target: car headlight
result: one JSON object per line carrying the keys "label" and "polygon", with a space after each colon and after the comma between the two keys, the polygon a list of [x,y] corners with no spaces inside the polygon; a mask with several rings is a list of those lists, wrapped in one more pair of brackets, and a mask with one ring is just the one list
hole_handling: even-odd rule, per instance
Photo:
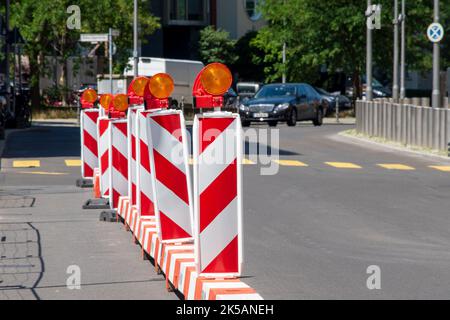
{"label": "car headlight", "polygon": [[249,111],[249,108],[243,104],[240,104],[239,109],[239,110],[244,112]]}
{"label": "car headlight", "polygon": [[283,111],[288,109],[290,105],[289,103],[283,103],[285,104],[281,104],[276,107],[276,111]]}
{"label": "car headlight", "polygon": [[379,90],[373,90],[373,93],[376,94],[376,95],[381,97],[385,97],[386,95],[385,93]]}

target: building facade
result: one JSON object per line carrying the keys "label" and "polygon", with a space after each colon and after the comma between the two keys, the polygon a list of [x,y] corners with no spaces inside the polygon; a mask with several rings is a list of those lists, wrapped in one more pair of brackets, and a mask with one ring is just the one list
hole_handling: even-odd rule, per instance
{"label": "building facade", "polygon": [[200,31],[206,27],[212,25],[225,30],[230,33],[231,38],[235,39],[239,38],[249,31],[256,30],[262,26],[263,22],[260,15],[257,10],[258,0],[151,0],[149,9],[154,15],[160,18],[162,27],[151,36],[147,37],[146,41],[141,45],[141,56],[160,57],[176,59],[198,59],[198,44],[200,37]]}

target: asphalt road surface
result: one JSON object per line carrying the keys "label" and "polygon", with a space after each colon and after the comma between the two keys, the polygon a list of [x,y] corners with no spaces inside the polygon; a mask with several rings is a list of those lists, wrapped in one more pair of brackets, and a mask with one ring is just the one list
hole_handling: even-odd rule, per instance
{"label": "asphalt road surface", "polygon": [[[302,124],[294,128],[279,126],[280,145],[272,148],[272,161],[266,164],[249,154],[244,170],[244,245],[245,251],[244,280],[267,299],[450,299],[450,162],[436,158],[416,155],[357,141],[340,136],[339,132],[354,128],[350,125],[326,125],[318,129],[309,124]],[[176,299],[175,295],[166,292],[163,278],[156,275],[152,265],[140,258],[140,251],[121,224],[98,222],[99,211],[82,211],[81,204],[91,196],[91,191],[78,189],[74,185],[81,169],[75,165],[79,157],[79,128],[65,123],[41,123],[28,130],[10,134],[3,156],[0,177],[0,299]],[[66,287],[68,266],[80,266],[82,282],[81,290],[70,290]],[[368,290],[369,266],[378,266],[381,289]],[[275,165],[275,175],[261,175],[261,168]],[[257,131],[267,127],[257,126]]]}

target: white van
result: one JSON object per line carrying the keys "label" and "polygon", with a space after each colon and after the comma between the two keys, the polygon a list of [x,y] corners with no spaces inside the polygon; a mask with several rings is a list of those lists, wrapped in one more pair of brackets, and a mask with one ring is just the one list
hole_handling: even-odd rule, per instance
{"label": "white van", "polygon": [[[138,67],[139,76],[145,76],[150,77],[158,73],[167,73],[173,78],[175,87],[172,96],[172,104],[179,106],[184,97],[184,104],[193,105],[192,91],[195,79],[198,74],[203,69],[204,65],[201,61],[181,60],[147,57],[140,57]],[[124,75],[128,77],[134,77],[134,58],[129,58],[128,66],[124,71]]]}

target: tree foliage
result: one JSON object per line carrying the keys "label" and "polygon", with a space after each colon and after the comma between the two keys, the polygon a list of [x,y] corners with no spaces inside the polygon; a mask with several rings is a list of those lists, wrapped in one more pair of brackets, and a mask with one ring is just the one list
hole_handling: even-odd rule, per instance
{"label": "tree foliage", "polygon": [[209,26],[200,31],[199,52],[200,56],[203,62],[206,64],[213,62],[218,62],[223,63],[229,65],[233,65],[237,59],[234,47],[237,41],[230,39],[230,35],[227,31],[220,29],[216,29],[212,26]]}
{"label": "tree foliage", "polygon": [[[306,81],[313,82],[318,79],[320,69],[326,65],[328,72],[344,72],[351,75],[361,75],[365,70],[366,46],[366,19],[364,13],[366,9],[366,1],[356,0],[331,0],[327,1],[307,0],[265,0],[260,7],[267,24],[258,34],[252,44],[265,52],[260,58],[266,64],[265,75],[266,81],[276,81],[280,79],[283,71],[287,72],[288,81]],[[418,0],[407,2],[407,63],[410,69],[421,70],[429,70],[431,66],[431,52],[432,46],[426,37],[426,30],[433,18],[432,1]],[[382,7],[382,30],[374,30],[374,61],[376,68],[390,74],[392,69],[393,43],[393,0],[380,0]],[[449,23],[450,7],[441,4],[442,22],[448,29]],[[449,36],[443,44],[443,65],[448,67],[450,59],[448,51],[449,45]],[[282,48],[283,42],[287,42],[287,63],[286,68],[282,63]]]}

